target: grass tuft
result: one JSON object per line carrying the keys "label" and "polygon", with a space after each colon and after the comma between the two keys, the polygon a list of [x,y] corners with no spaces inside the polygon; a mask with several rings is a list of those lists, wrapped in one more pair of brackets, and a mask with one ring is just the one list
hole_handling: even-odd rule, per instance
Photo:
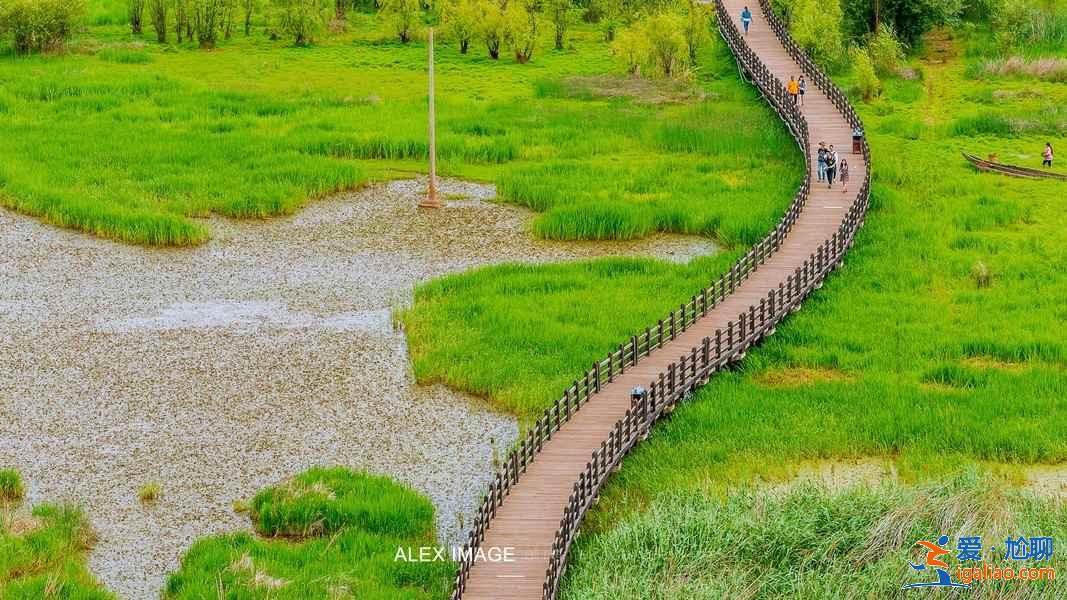
{"label": "grass tuft", "polygon": [[[435,545],[433,507],[426,498],[383,477],[333,468],[310,470],[280,484],[260,491],[252,502],[252,518],[257,530],[268,538],[239,533],[198,540],[181,560],[181,569],[169,577],[164,594],[167,599],[195,599],[212,597],[296,599],[348,597],[359,598],[407,598],[421,600],[443,597],[448,593],[454,566],[449,560],[419,563],[396,560],[397,550]],[[281,540],[273,536],[298,536]]]}
{"label": "grass tuft", "polygon": [[161,496],[161,486],[155,482],[149,482],[140,486],[137,493],[139,501],[146,504],[155,503]]}
{"label": "grass tuft", "polygon": [[0,502],[14,502],[21,501],[25,495],[25,488],[20,475],[15,469],[0,469]]}

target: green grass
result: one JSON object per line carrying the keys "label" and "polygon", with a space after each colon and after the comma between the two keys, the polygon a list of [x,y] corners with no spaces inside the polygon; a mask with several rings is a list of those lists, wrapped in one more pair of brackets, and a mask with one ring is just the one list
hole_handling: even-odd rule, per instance
{"label": "green grass", "polygon": [[[19,507],[15,501],[21,497],[22,485],[17,473],[6,469],[0,472],[0,495],[5,502],[0,502],[0,598],[7,600],[35,600],[43,598],[61,598],[65,600],[111,600],[114,596],[102,589],[85,567],[85,555],[96,539],[81,510],[73,506],[42,504],[30,510]],[[17,488],[18,494],[10,493]]]}
{"label": "green grass", "polygon": [[[1023,476],[1020,465],[1064,463],[1067,456],[1067,343],[1060,332],[1067,329],[1067,273],[1067,220],[1063,207],[1067,183],[1014,179],[975,171],[959,153],[998,154],[1003,162],[1038,167],[1049,124],[1060,127],[1067,90],[1048,81],[967,80],[965,58],[925,64],[923,81],[887,80],[885,95],[860,107],[872,145],[875,176],[871,212],[844,266],[738,368],[722,373],[657,428],[610,481],[584,526],[579,551],[588,552],[664,503],[659,494],[669,489],[684,497],[714,495],[757,478],[785,479],[797,463],[874,456],[894,464],[905,482],[922,482],[982,463],[1016,481]],[[449,278],[420,289],[408,320],[417,376],[485,394],[493,404],[535,417],[575,375],[657,314],[648,304],[676,305],[699,288],[701,274],[676,287],[651,277],[645,285],[600,283],[583,274],[584,265],[498,269]],[[620,588],[611,587],[619,568],[638,569],[625,554],[587,563],[589,571],[565,588],[572,598],[597,588],[607,596],[656,595],[653,576],[618,577]],[[798,577],[796,593],[817,598],[824,589],[818,577]],[[647,552],[641,559],[678,557]],[[719,550],[711,539],[694,542]],[[651,528],[666,532],[670,527],[659,522]]]}
{"label": "green grass", "polygon": [[[66,55],[17,58],[0,48],[0,125],[7,134],[0,150],[0,204],[60,225],[127,242],[157,245],[184,245],[205,242],[211,231],[199,218],[213,213],[231,217],[259,218],[292,213],[318,196],[426,167],[425,44],[395,44],[378,18],[353,13],[351,30],[306,49],[267,39],[260,26],[249,39],[240,33],[211,52],[131,36],[119,2],[91,2],[88,31],[76,37]],[[696,93],[664,102],[590,93],[570,94],[586,77],[614,76],[621,88],[626,82],[598,31],[585,25],[574,28],[571,50],[540,50],[529,65],[490,60],[478,45],[466,56],[445,39],[438,47],[438,145],[441,174],[500,182],[503,199],[545,211],[534,232],[552,238],[629,238],[663,230],[700,233],[748,243],[775,218],[781,195],[795,184],[797,158],[767,111],[753,110],[755,92],[737,85],[733,65],[720,43],[703,51]],[[615,211],[616,220],[607,226],[573,218],[589,205]],[[704,136],[728,128],[745,134],[741,141],[727,135]],[[722,198],[744,196],[746,208]]]}
{"label": "green grass", "polygon": [[649,259],[609,259],[543,266],[505,265],[447,277],[417,288],[414,306],[402,315],[410,345],[410,356],[416,376],[422,382],[438,381],[488,399],[494,407],[528,418],[536,418],[591,361],[601,359],[609,349],[667,314],[695,290],[708,283],[737,259],[737,252],[724,252],[711,257],[698,258],[686,265],[673,265]]}
{"label": "green grass", "polygon": [[269,597],[278,599],[329,598],[421,599],[440,598],[447,594],[455,566],[450,562],[408,562],[396,559],[397,549],[435,546],[433,506],[426,498],[383,477],[336,468],[316,468],[258,493],[251,503],[252,517],[258,536],[246,532],[201,539],[182,558],[180,570],[169,577],[163,597],[176,599]]}
{"label": "green grass", "polygon": [[[736,370],[723,373],[660,426],[626,461],[626,467],[610,482],[584,529],[596,533],[579,544],[580,557],[662,511],[661,492],[670,489],[692,502],[754,480],[787,478],[801,463],[874,456],[893,464],[906,482],[925,482],[981,464],[1016,482],[1025,479],[1021,465],[1067,462],[1067,344],[1060,333],[1067,325],[1067,277],[1059,267],[1067,258],[1067,225],[1061,199],[1067,196],[1067,184],[976,173],[958,152],[998,153],[1002,161],[1038,167],[1044,139],[1014,128],[982,126],[982,138],[959,137],[957,116],[972,111],[974,94],[1000,98],[985,108],[990,124],[1009,119],[1038,119],[1045,106],[1067,101],[1063,87],[1035,81],[966,83],[963,60],[943,65],[926,65],[924,93],[893,93],[896,86],[912,87],[913,82],[888,81],[888,93],[872,104],[857,105],[870,133],[875,177],[870,216],[844,266]],[[805,598],[841,594],[855,584],[861,598],[881,585],[902,581],[898,561],[885,568],[876,561],[855,577],[836,564],[811,573],[798,566],[757,581],[760,588]],[[626,560],[603,565],[587,558],[572,574],[572,598],[589,589],[611,589],[609,579]],[[646,595],[662,580],[638,576],[619,579]],[[740,567],[727,576],[726,586],[741,586]],[[686,560],[682,554],[663,550],[660,560]],[[1011,511],[1029,510],[1027,502],[1011,500]],[[717,583],[701,579],[696,590],[714,590]],[[714,541],[699,541],[703,552],[713,551]],[[807,550],[798,547],[791,556],[798,560]],[[986,264],[988,279],[977,276]],[[774,580],[787,573],[791,581]]]}
{"label": "green grass", "polygon": [[9,502],[21,500],[25,494],[25,488],[19,473],[13,469],[0,469],[0,501],[5,501]]}
{"label": "green grass", "polygon": [[[576,547],[564,584],[563,599],[634,598],[792,598],[799,599],[908,597],[901,585],[931,580],[931,576],[915,572],[906,564],[923,560],[912,552],[916,540],[936,541],[940,534],[949,534],[952,553],[946,560],[954,577],[957,565],[970,566],[982,563],[960,563],[954,556],[959,536],[981,536],[987,564],[1002,567],[1049,567],[1062,569],[1066,561],[1054,551],[1052,561],[1008,561],[990,554],[989,547],[1002,548],[1006,537],[1052,536],[1056,541],[1067,535],[1067,503],[1024,496],[973,470],[954,477],[913,488],[890,482],[876,487],[857,486],[831,492],[813,483],[804,483],[779,491],[741,489],[722,497],[664,491],[647,510],[604,534],[583,539]],[[1021,592],[1033,598],[1053,596],[1062,582],[977,582],[967,597],[1002,598]]]}

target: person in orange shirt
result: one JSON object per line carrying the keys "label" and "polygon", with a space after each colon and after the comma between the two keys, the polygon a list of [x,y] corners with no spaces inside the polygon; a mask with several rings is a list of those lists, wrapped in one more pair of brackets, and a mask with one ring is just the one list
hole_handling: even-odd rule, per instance
{"label": "person in orange shirt", "polygon": [[799,85],[795,77],[791,77],[787,85],[787,92],[791,95],[794,105],[798,104]]}

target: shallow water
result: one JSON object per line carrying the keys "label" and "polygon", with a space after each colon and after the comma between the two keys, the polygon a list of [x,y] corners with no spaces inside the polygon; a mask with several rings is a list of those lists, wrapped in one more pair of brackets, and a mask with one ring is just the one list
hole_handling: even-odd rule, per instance
{"label": "shallow water", "polygon": [[[84,505],[100,537],[89,566],[109,588],[127,598],[153,598],[190,543],[205,535],[248,528],[248,519],[232,511],[232,503],[313,465],[344,465],[389,475],[427,494],[437,506],[441,540],[451,544],[463,536],[457,515],[468,525],[486,481],[495,447],[505,449],[517,435],[516,423],[444,388],[414,386],[409,369],[404,334],[393,327],[392,309],[409,303],[414,285],[450,272],[507,261],[550,262],[609,255],[650,255],[677,261],[715,250],[710,240],[665,235],[628,243],[556,243],[533,240],[525,233],[530,212],[487,202],[494,194],[492,187],[444,180],[441,193],[466,198],[436,212],[414,209],[425,183],[398,180],[315,203],[293,217],[259,221],[210,220],[215,239],[201,247],[177,250],[145,249],[99,240],[0,211],[0,465],[18,468],[28,483],[30,502],[72,500]],[[137,488],[150,480],[162,484],[162,498],[149,508],[137,502]]]}

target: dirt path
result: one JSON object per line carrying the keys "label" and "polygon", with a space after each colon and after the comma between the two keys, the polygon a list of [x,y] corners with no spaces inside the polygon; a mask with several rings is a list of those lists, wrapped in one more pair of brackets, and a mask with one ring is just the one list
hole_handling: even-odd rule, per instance
{"label": "dirt path", "polygon": [[[247,527],[247,519],[232,512],[232,502],[315,464],[339,464],[387,474],[426,493],[436,503],[442,541],[453,542],[477,505],[495,445],[503,449],[518,435],[514,420],[490,413],[444,389],[414,387],[409,371],[404,336],[392,325],[391,308],[409,302],[413,285],[444,274],[504,261],[558,261],[614,254],[643,254],[680,259],[714,250],[707,240],[662,236],[628,244],[570,244],[535,241],[524,233],[530,212],[481,201],[494,195],[491,187],[445,181],[443,193],[468,197],[437,213],[413,209],[422,185],[402,180],[314,204],[294,217],[262,222],[213,221],[214,241],[188,250],[154,250],[120,245],[61,230],[9,212],[0,212],[0,465],[19,468],[28,484],[31,502],[65,499],[83,503],[101,538],[89,565],[108,587],[126,598],[156,598],[166,576],[192,541],[202,536]],[[162,484],[163,498],[151,509],[139,505],[136,488],[149,480]]]}

